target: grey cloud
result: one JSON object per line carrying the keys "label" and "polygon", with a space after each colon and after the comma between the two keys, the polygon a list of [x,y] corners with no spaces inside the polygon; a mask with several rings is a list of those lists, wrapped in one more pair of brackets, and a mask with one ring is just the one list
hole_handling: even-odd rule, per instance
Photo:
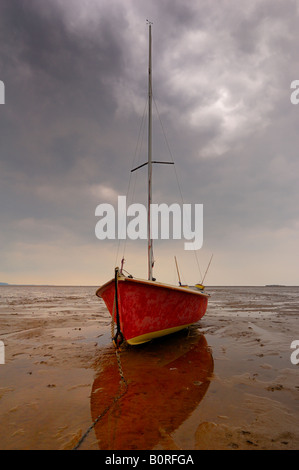
{"label": "grey cloud", "polygon": [[[289,102],[289,85],[297,76],[297,29],[298,13],[295,1],[255,1],[242,5],[226,1],[190,2],[167,0],[150,2],[88,1],[83,5],[78,0],[42,2],[35,0],[3,0],[0,5],[1,40],[0,75],[6,86],[6,104],[0,108],[0,169],[1,239],[13,252],[14,242],[35,240],[38,235],[46,242],[53,243],[61,228],[61,239],[73,243],[94,243],[94,209],[107,189],[106,194],[125,194],[147,91],[147,40],[146,17],[154,21],[154,94],[175,161],[186,202],[204,202],[205,246],[239,245],[234,228],[246,238],[246,231],[274,232],[283,227],[294,227],[298,218],[298,185],[294,175],[298,174],[297,135],[298,109]],[[178,200],[178,194],[174,172],[162,167],[154,169],[154,184],[157,200]],[[156,118],[154,148],[158,160],[170,158]],[[136,188],[136,199],[143,200],[145,191],[146,173],[141,170]],[[145,149],[140,158],[147,158]],[[42,227],[36,231],[39,221]]]}

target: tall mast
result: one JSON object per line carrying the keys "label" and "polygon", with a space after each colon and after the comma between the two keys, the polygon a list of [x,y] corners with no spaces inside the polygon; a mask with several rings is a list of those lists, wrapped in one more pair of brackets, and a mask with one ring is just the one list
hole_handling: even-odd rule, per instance
{"label": "tall mast", "polygon": [[153,243],[151,231],[151,214],[152,192],[152,42],[151,29],[152,23],[148,21],[149,27],[149,65],[148,88],[148,279],[152,281],[153,267]]}

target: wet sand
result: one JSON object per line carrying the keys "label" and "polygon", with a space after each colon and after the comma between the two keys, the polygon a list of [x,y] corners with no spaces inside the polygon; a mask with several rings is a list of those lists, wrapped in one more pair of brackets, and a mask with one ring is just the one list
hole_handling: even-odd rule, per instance
{"label": "wet sand", "polygon": [[[5,344],[5,364],[0,366],[0,449],[72,449],[99,415],[104,414],[80,445],[80,449],[109,449],[114,450],[137,449],[149,450],[244,449],[277,449],[286,450],[299,448],[299,365],[292,365],[290,344],[299,339],[299,288],[247,287],[216,287],[207,289],[211,296],[207,313],[197,325],[175,335],[137,347],[124,346],[120,354],[121,366],[127,389],[121,378],[119,365],[110,338],[110,318],[105,306],[95,295],[95,287],[24,287],[2,286],[0,290],[0,339]],[[113,400],[123,394],[118,401]]]}

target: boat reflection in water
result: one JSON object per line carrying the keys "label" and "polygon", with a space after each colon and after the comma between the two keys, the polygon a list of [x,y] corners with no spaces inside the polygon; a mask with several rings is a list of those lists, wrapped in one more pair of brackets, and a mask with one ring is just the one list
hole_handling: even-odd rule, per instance
{"label": "boat reflection in water", "polygon": [[[132,449],[149,450],[160,444],[184,422],[198,405],[203,398],[209,386],[214,367],[213,358],[205,337],[194,328],[138,347],[130,348],[124,348],[120,354],[123,373],[128,385],[127,393],[110,408],[108,413],[94,427],[99,449],[112,450],[128,450]],[[107,408],[120,393],[120,374],[114,350],[110,349],[102,352],[97,363],[102,369],[93,384],[91,396],[91,413],[93,422]]]}

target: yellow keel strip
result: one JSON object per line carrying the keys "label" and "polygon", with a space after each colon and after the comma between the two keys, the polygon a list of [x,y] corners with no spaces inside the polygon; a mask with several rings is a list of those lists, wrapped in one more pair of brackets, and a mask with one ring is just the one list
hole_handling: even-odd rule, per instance
{"label": "yellow keel strip", "polygon": [[183,325],[176,327],[171,328],[153,332],[138,336],[127,340],[127,343],[131,345],[138,345],[144,343],[145,343],[159,337],[171,334],[186,328],[194,323],[190,323],[190,324]]}

